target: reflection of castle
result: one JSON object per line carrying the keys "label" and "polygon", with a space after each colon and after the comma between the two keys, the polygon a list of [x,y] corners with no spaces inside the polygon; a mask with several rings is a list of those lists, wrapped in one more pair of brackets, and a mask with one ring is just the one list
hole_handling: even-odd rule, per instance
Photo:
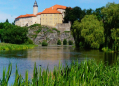
{"label": "reflection of castle", "polygon": [[49,60],[53,62],[57,60],[70,59],[70,53],[63,53],[66,52],[70,52],[70,51],[69,47],[65,48],[61,47],[37,47],[39,48],[35,48],[31,50],[28,50],[27,53],[28,57],[27,55],[28,58],[32,58],[32,60],[38,60],[36,59],[45,60]]}
{"label": "reflection of castle", "polygon": [[[68,28],[70,28],[69,25],[70,27],[70,23],[66,23],[63,25],[61,25],[63,23],[63,19],[65,15],[64,16],[65,12],[66,6],[59,5],[55,5],[49,8],[46,8],[43,12],[39,12],[38,14],[38,6],[36,0],[33,6],[33,14],[29,14],[23,15],[18,16],[15,20],[15,25],[22,26],[20,27],[24,26],[28,26],[32,25],[36,23],[43,25],[54,27],[58,28],[59,27],[63,27],[63,29],[66,25]],[[66,31],[70,31],[70,29],[66,29],[68,30]],[[58,25],[59,23],[60,25]],[[67,26],[68,24],[69,26]]]}

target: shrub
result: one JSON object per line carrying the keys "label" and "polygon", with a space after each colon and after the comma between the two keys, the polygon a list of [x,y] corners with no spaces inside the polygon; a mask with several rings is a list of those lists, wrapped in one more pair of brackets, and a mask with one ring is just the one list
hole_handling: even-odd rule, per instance
{"label": "shrub", "polygon": [[73,45],[73,41],[69,40],[68,44],[69,42],[69,45]]}
{"label": "shrub", "polygon": [[61,45],[61,41],[59,39],[57,42],[57,45]]}
{"label": "shrub", "polygon": [[15,26],[9,23],[4,23],[4,27],[3,31],[1,35],[1,40],[6,43],[18,44],[22,44],[26,42],[26,40],[28,40],[27,34],[28,32],[28,28],[26,27],[20,27],[15,25]]}
{"label": "shrub", "polygon": [[38,26],[38,27],[42,27],[41,26],[40,24],[34,24],[28,27],[30,27],[30,28]]}
{"label": "shrub", "polygon": [[63,41],[63,45],[67,45],[67,40],[65,38]]}
{"label": "shrub", "polygon": [[42,43],[42,46],[48,46],[48,44],[45,39]]}
{"label": "shrub", "polygon": [[54,30],[58,32],[59,33],[61,32],[57,29],[56,28],[52,28],[52,30]]}
{"label": "shrub", "polygon": [[28,40],[23,44],[33,44],[33,42],[29,37]]}

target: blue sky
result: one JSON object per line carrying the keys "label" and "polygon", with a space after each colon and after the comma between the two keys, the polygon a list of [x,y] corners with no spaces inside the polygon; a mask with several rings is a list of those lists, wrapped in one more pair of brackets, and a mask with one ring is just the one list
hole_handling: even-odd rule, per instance
{"label": "blue sky", "polygon": [[[20,15],[31,14],[33,14],[33,5],[35,1],[35,0],[4,0],[0,0],[0,22],[5,22],[6,20],[7,19],[8,19],[10,23],[14,21],[14,19]],[[82,8],[83,9],[87,9],[91,8],[95,10],[97,8],[104,6],[109,2],[112,2],[119,3],[119,0],[36,0],[37,2],[38,6],[38,12],[42,12],[45,8],[48,8],[56,4],[63,5],[69,7],[73,7],[78,6]]]}

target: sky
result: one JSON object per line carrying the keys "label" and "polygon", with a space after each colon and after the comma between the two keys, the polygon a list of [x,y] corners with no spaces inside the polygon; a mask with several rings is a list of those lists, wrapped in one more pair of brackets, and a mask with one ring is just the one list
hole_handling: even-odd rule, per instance
{"label": "sky", "polygon": [[[35,0],[4,0],[0,0],[0,22],[5,22],[7,18],[11,24],[15,19],[17,17],[21,15],[29,14],[33,14],[33,5],[35,1]],[[107,6],[105,5],[109,2],[115,2],[117,5],[119,2],[119,0],[36,0],[37,2],[38,6],[38,12],[42,12],[43,10],[52,6],[56,4],[65,6],[69,7],[73,7],[72,8],[76,6],[82,7],[80,8],[82,9],[90,9],[90,8],[94,10],[97,8],[104,6]]]}

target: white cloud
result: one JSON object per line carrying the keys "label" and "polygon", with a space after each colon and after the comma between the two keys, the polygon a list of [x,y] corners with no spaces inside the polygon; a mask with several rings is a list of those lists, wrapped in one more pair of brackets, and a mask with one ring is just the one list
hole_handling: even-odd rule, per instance
{"label": "white cloud", "polygon": [[0,22],[5,22],[6,20],[7,18],[11,24],[15,19],[17,16],[8,14],[6,13],[0,12]]}

